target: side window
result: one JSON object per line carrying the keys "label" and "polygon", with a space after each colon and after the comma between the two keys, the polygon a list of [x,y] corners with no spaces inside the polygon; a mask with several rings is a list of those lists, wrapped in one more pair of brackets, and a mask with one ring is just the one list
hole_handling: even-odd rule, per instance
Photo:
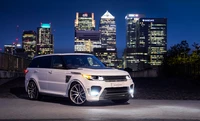
{"label": "side window", "polygon": [[39,68],[50,68],[51,66],[51,56],[43,56],[45,57],[40,57],[39,62]]}
{"label": "side window", "polygon": [[39,66],[39,58],[34,58],[36,59],[33,59],[28,67],[29,68],[38,68]]}
{"label": "side window", "polygon": [[52,68],[64,68],[63,60],[62,60],[61,56],[53,56],[52,59]]}

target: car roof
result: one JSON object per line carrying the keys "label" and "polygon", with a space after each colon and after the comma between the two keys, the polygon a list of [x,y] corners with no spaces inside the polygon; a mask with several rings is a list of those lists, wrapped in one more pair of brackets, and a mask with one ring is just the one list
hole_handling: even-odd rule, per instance
{"label": "car roof", "polygon": [[60,55],[91,55],[93,54],[83,53],[56,53],[52,54],[49,54],[36,56],[33,58],[43,57],[47,56]]}

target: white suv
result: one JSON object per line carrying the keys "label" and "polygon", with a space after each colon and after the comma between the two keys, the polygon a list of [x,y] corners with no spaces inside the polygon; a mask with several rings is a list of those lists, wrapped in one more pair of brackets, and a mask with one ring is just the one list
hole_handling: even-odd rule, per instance
{"label": "white suv", "polygon": [[66,54],[57,54],[43,55],[35,57],[32,61],[29,66],[25,71],[26,76],[25,77],[25,88],[29,98],[33,100],[39,99],[43,94],[48,94],[66,97],[68,97],[73,104],[78,105],[83,105],[86,101],[90,102],[93,101],[97,101],[105,99],[107,100],[111,100],[116,103],[126,103],[129,99],[134,97],[134,84],[129,74],[125,71],[120,70],[106,67],[104,64],[93,55],[89,54],[77,53],[68,53]]}

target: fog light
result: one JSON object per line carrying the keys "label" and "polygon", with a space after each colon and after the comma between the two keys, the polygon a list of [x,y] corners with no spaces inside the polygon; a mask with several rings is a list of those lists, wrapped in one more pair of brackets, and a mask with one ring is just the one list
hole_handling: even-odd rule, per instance
{"label": "fog light", "polygon": [[129,92],[131,94],[135,93],[134,92],[134,89],[130,89]]}
{"label": "fog light", "polygon": [[92,90],[90,94],[92,95],[90,96],[96,96],[100,93],[98,91]]}

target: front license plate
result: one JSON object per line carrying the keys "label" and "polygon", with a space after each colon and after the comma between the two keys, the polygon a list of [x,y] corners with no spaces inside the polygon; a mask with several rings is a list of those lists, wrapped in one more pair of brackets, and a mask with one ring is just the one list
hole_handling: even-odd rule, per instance
{"label": "front license plate", "polygon": [[114,87],[120,87],[124,84],[120,83],[111,83],[111,86]]}

